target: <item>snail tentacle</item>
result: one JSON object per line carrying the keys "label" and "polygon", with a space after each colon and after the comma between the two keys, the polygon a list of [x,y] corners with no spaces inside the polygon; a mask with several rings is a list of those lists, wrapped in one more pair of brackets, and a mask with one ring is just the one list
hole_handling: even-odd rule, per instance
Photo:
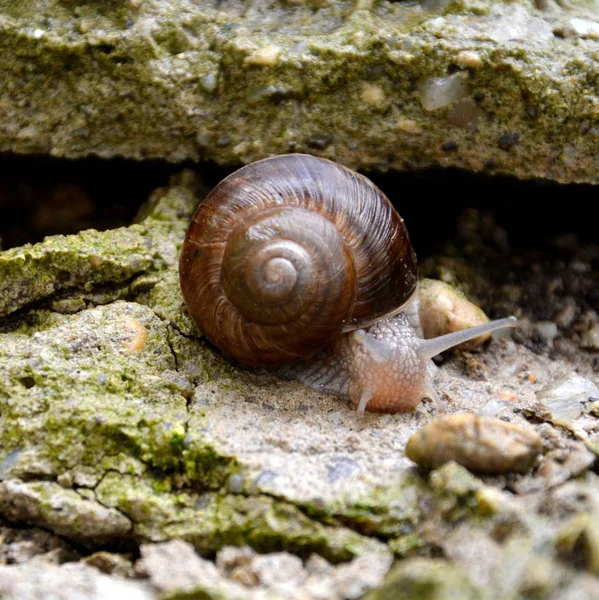
{"label": "snail tentacle", "polygon": [[424,360],[430,359],[449,349],[475,338],[502,328],[517,327],[517,318],[512,316],[507,318],[493,321],[480,325],[427,340],[423,340],[418,349],[418,355]]}

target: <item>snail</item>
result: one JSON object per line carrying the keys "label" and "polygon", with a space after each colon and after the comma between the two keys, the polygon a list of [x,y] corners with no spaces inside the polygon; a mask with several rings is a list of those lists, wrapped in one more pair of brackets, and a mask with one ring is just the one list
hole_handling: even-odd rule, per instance
{"label": "snail", "polygon": [[417,263],[404,222],[384,194],[368,178],[329,160],[301,154],[279,155],[246,165],[221,181],[198,206],[184,241],[180,261],[180,283],[187,308],[203,334],[226,355],[247,366],[264,367],[283,365],[282,372],[320,390],[350,399],[360,415],[368,411],[393,413],[411,410],[425,397],[433,399],[439,411],[444,408],[433,386],[435,366],[431,359],[447,349],[492,330],[515,325],[513,316],[425,341],[419,334],[417,293],[418,285]]}

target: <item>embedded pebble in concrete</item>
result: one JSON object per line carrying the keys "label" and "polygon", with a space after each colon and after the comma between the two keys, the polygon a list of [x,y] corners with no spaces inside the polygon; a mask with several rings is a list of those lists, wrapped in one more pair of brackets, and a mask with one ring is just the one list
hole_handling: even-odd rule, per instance
{"label": "embedded pebble in concrete", "polygon": [[428,468],[434,468],[452,460],[474,471],[485,473],[525,472],[533,466],[542,449],[541,438],[534,430],[502,421],[498,419],[477,416],[472,414],[460,414],[436,419],[426,425],[407,442],[406,455],[419,465]]}
{"label": "embedded pebble in concrete", "polygon": [[542,321],[535,323],[534,328],[535,332],[545,341],[548,343],[554,340],[558,334],[558,329],[557,324],[551,321]]}

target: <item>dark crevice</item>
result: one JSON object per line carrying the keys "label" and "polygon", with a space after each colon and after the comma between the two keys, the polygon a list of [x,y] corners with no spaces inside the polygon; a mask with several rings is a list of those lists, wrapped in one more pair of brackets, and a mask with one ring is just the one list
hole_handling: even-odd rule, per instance
{"label": "dark crevice", "polygon": [[[178,357],[173,345],[170,335],[170,333],[168,330],[170,324],[166,323],[167,330],[166,341],[169,347],[171,354],[172,354],[175,366],[175,370],[176,370],[178,374],[180,371]],[[154,314],[156,314],[155,311]]]}
{"label": "dark crevice", "polygon": [[49,528],[38,524],[34,525],[26,523],[22,521],[9,519],[1,513],[0,518],[0,526],[10,527],[12,529],[24,531],[37,529],[43,531],[59,540],[72,550],[77,556],[72,559],[66,560],[62,564],[69,562],[77,562],[99,551],[116,552],[132,552],[139,556],[139,545],[130,540],[119,540],[114,543],[109,543],[90,545],[83,544],[65,536],[57,533]]}
{"label": "dark crevice", "polygon": [[[207,162],[200,165],[191,162],[175,165],[162,161],[105,160],[96,158],[69,160],[35,156],[1,155],[0,160],[0,237],[3,249],[37,241],[48,235],[72,233],[89,228],[104,230],[127,225],[153,189],[168,184],[169,177],[187,167],[199,171],[210,188],[233,170]],[[453,169],[430,169],[412,172],[366,173],[377,184],[396,206],[406,221],[414,245],[420,257],[424,257],[438,250],[454,235],[459,218],[470,207],[478,207],[494,217],[500,227],[506,230],[512,246],[516,248],[539,248],[556,235],[575,231],[584,240],[595,240],[595,227],[592,219],[582,218],[595,199],[595,186],[583,184],[562,185],[542,180],[522,181],[515,178],[473,174]],[[550,205],[567,207],[549,209]]]}
{"label": "dark crevice", "polygon": [[66,560],[62,564],[70,562],[77,562],[86,556],[91,554],[97,550],[91,550],[65,537],[58,534],[46,527],[38,525],[31,525],[9,519],[4,515],[0,515],[0,526],[19,531],[27,531],[40,530],[59,540],[66,546],[73,550],[76,555],[72,559]]}
{"label": "dark crevice", "polygon": [[[205,342],[206,338],[200,334],[190,334],[183,331],[179,328],[176,324],[169,321],[168,324],[175,332],[185,338],[185,339],[197,341],[201,341]],[[154,310],[158,317],[164,320],[164,318],[159,316]]]}

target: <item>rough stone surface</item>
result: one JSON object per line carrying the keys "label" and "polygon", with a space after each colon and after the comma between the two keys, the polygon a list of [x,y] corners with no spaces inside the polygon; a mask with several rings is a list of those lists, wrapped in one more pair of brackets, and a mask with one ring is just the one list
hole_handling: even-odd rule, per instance
{"label": "rough stone surface", "polygon": [[[125,276],[86,283],[87,256],[118,239],[113,231],[71,237],[71,254],[51,237],[35,246],[0,253],[7,270],[0,297],[5,315],[0,323],[0,513],[14,530],[41,527],[89,557],[86,562],[108,571],[119,566],[123,575],[149,578],[149,586],[134,589],[178,597],[236,598],[238,589],[262,597],[322,598],[322,588],[332,597],[356,598],[378,584],[388,567],[391,553],[400,562],[385,585],[414,590],[422,585],[440,595],[463,589],[465,595],[481,590],[497,597],[517,597],[538,589],[541,597],[557,598],[578,588],[586,599],[597,584],[596,527],[598,479],[594,469],[599,441],[596,414],[590,410],[567,424],[555,425],[535,395],[547,384],[576,370],[596,383],[592,355],[575,353],[578,333],[560,325],[561,352],[543,352],[526,316],[535,312],[513,288],[500,288],[494,301],[512,313],[520,302],[524,312],[522,328],[492,340],[480,350],[445,358],[436,382],[450,413],[486,414],[534,429],[542,437],[542,455],[531,475],[509,474],[478,478],[452,462],[429,473],[419,471],[404,455],[407,439],[437,415],[431,403],[422,402],[413,413],[358,418],[349,405],[263,371],[236,367],[215,353],[185,313],[177,281],[177,255],[200,188],[188,172],[154,195],[131,227],[117,232],[119,237],[131,232],[132,252],[150,258]],[[176,577],[159,579],[159,568],[146,566],[155,559],[173,567],[172,549],[183,552],[190,577],[195,571],[214,578],[214,585],[184,581],[185,592],[175,591]],[[144,563],[132,570],[128,561],[97,552],[133,553],[142,546]],[[70,273],[65,286],[58,271],[47,270],[57,254]],[[27,572],[18,565],[3,581],[27,580]],[[278,571],[301,583],[283,590]],[[12,293],[24,278],[33,282],[24,295]],[[87,565],[83,572],[96,586],[98,571]],[[43,542],[31,548],[31,555],[45,554]],[[21,563],[26,554],[23,546],[12,554]],[[48,578],[71,570],[54,566]],[[129,264],[114,251],[114,264]],[[45,564],[71,559],[56,555]],[[23,260],[24,253],[45,260]],[[72,301],[76,311],[61,310]],[[177,547],[161,545],[176,539]],[[530,276],[525,284],[540,285]]]}
{"label": "rough stone surface", "polygon": [[33,559],[53,564],[58,564],[70,560],[77,560],[79,556],[78,552],[74,551],[65,540],[45,530],[33,527],[29,528],[18,528],[10,527],[8,523],[0,521],[0,565],[10,565],[26,563]]}
{"label": "rough stone surface", "polygon": [[177,539],[169,542],[141,546],[142,559],[135,565],[139,572],[149,577],[150,583],[166,597],[194,597],[203,593],[210,598],[226,597],[231,599],[270,600],[280,599],[299,600],[310,598],[319,598],[323,600],[356,600],[381,583],[392,562],[392,555],[363,555],[346,564],[333,566],[316,555],[309,558],[305,565],[299,557],[283,552],[258,555],[248,548],[225,547],[217,555],[216,564],[197,555],[191,545]]}
{"label": "rough stone surface", "polygon": [[98,504],[82,498],[77,492],[65,489],[53,482],[22,482],[17,479],[10,479],[0,484],[0,510],[5,517],[13,521],[44,526],[56,533],[70,538],[79,543],[104,544],[111,541],[120,541],[128,536],[131,526],[130,520],[114,509],[107,509]]}
{"label": "rough stone surface", "polygon": [[25,3],[3,2],[0,6],[0,47],[5,58],[0,73],[5,88],[0,103],[0,150],[73,157],[92,156],[161,157],[173,161],[206,158],[233,165],[288,151],[313,151],[354,167],[409,168],[439,165],[569,181],[596,181],[598,136],[595,80],[597,76],[597,17],[590,4],[541,2],[493,2],[489,0],[425,1],[421,4],[381,0],[292,2],[257,0],[248,8],[236,2],[136,0],[103,4],[35,1]]}
{"label": "rough stone surface", "polygon": [[144,582],[134,582],[115,577],[109,577],[83,564],[69,564],[58,566],[32,563],[25,565],[0,567],[0,596],[7,600],[20,600],[24,598],[31,600],[46,600],[50,597],[54,600],[114,600],[118,598],[126,598],[130,600],[155,600],[157,596],[150,586]]}
{"label": "rough stone surface", "polygon": [[367,600],[382,600],[386,598],[412,598],[425,597],[434,600],[448,600],[452,598],[462,598],[466,600],[473,600],[481,598],[481,591],[472,586],[466,577],[454,569],[448,568],[446,564],[440,561],[416,558],[405,561],[396,566],[388,576],[384,584],[377,590],[366,596]]}

